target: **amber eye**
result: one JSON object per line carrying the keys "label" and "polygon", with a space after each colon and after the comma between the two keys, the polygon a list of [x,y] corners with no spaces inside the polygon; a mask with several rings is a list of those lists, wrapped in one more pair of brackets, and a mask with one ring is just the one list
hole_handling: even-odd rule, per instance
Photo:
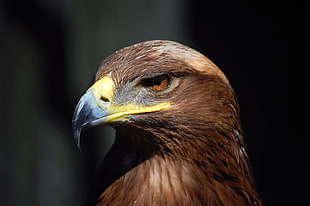
{"label": "amber eye", "polygon": [[150,87],[154,90],[156,91],[160,91],[165,89],[169,87],[170,83],[170,77],[167,75],[160,75],[151,78],[145,79],[143,82],[144,86]]}

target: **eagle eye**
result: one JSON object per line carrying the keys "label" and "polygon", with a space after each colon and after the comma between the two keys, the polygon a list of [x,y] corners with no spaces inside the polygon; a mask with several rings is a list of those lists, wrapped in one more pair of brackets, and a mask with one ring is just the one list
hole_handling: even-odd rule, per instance
{"label": "eagle eye", "polygon": [[143,85],[147,87],[149,87],[156,91],[161,91],[169,87],[170,83],[170,77],[167,75],[160,75],[158,76],[157,76],[149,78],[143,80]]}

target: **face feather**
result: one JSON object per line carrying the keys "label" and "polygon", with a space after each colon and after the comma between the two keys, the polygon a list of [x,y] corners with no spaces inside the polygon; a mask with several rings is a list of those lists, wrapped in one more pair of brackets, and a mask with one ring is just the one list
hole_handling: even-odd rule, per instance
{"label": "face feather", "polygon": [[[89,92],[97,92],[95,97],[90,101],[96,101],[98,107],[105,111],[98,117],[87,117],[88,122],[96,121],[102,124],[108,124],[116,129],[116,140],[103,162],[98,173],[98,181],[95,188],[88,201],[89,205],[97,203],[101,205],[177,205],[181,202],[187,205],[262,205],[255,190],[239,118],[239,106],[233,91],[227,79],[218,67],[202,54],[186,46],[175,42],[158,40],[145,42],[121,49],[105,59],[100,65],[97,71],[95,91],[89,91],[85,94],[90,97]],[[83,121],[80,114],[76,111],[74,119]],[[113,91],[96,90],[96,88],[111,88],[113,84]],[[113,115],[118,115],[118,119],[111,121]],[[100,84],[101,78],[110,80]],[[91,105],[83,102],[79,105]]]}

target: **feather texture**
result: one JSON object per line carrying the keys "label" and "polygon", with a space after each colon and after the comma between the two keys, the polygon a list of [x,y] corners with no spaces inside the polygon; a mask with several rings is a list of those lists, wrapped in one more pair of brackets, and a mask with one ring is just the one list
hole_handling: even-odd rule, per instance
{"label": "feather texture", "polygon": [[[98,70],[96,81],[110,74],[115,84],[115,101],[121,104],[127,104],[133,101],[142,105],[148,105],[155,101],[165,100],[171,102],[171,108],[160,111],[139,115],[132,115],[130,121],[110,123],[116,130],[116,140],[108,153],[99,169],[95,187],[86,205],[230,205],[258,205],[262,204],[255,189],[240,122],[238,102],[228,81],[222,72],[208,59],[198,52],[178,43],[167,41],[150,41],[121,49],[103,61]],[[143,79],[162,74],[167,74],[172,77],[170,87],[163,93],[152,93],[140,88],[139,81]]]}

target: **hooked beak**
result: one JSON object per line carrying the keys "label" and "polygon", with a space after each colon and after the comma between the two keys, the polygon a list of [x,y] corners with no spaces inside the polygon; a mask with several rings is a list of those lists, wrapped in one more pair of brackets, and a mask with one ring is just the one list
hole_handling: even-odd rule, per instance
{"label": "hooked beak", "polygon": [[128,121],[129,119],[128,115],[146,113],[158,111],[166,108],[170,106],[170,102],[165,102],[157,105],[149,106],[143,106],[135,103],[125,104],[127,105],[118,104],[114,107],[114,92],[115,88],[113,80],[109,77],[104,77],[96,82],[81,98],[78,103],[75,110],[72,121],[73,133],[73,137],[76,143],[78,148],[80,149],[80,135],[83,128],[95,126],[102,124],[106,124],[123,121]]}
{"label": "hooked beak", "polygon": [[74,139],[79,149],[80,149],[80,134],[83,128],[86,127],[91,126],[95,126],[99,124],[104,121],[107,116],[108,112],[98,107],[93,91],[89,91],[85,94],[84,94],[78,103],[75,110],[73,117],[72,123]]}
{"label": "hooked beak", "polygon": [[111,112],[108,108],[111,108],[111,102],[113,101],[114,89],[114,85],[113,80],[109,77],[104,77],[96,82],[95,84],[88,89],[86,93],[82,96],[77,105],[72,119],[73,135],[75,142],[80,150],[80,136],[81,132],[84,127],[95,126],[105,122]]}

